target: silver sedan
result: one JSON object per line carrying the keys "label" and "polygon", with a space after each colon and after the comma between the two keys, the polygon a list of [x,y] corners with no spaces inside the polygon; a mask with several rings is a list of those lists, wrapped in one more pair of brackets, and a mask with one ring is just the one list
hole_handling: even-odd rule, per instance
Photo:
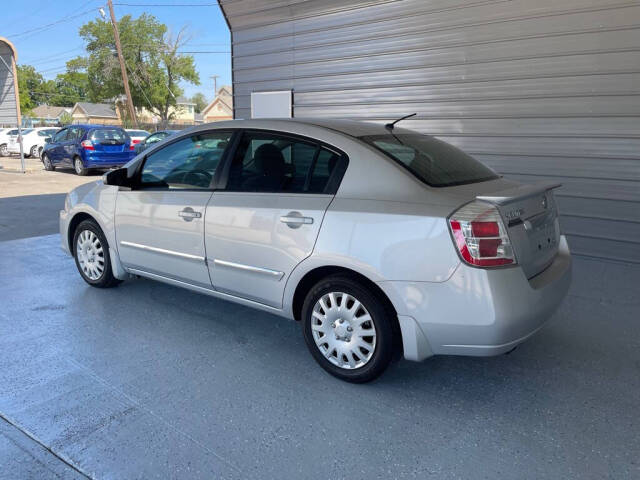
{"label": "silver sedan", "polygon": [[173,135],[149,148],[122,168],[105,174],[103,180],[71,190],[60,214],[61,246],[74,257],[81,276],[92,287],[111,287],[130,277],[143,276],[298,320],[311,354],[326,371],[346,381],[366,382],[380,375],[395,356],[417,361],[439,354],[488,356],[508,352],[538,330],[553,313],[569,290],[572,260],[566,241],[560,234],[553,184],[525,185],[503,179],[487,167],[448,143],[396,126],[321,119],[231,121],[204,125]]}

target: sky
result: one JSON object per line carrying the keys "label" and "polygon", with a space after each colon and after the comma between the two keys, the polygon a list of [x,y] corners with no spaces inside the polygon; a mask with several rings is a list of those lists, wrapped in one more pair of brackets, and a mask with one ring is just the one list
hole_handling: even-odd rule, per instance
{"label": "sky", "polygon": [[[83,42],[78,33],[80,27],[87,22],[101,17],[98,10],[101,5],[109,16],[106,0],[0,0],[0,9],[3,19],[0,34],[14,44],[18,53],[18,64],[33,65],[46,79],[53,79],[59,73],[64,72],[66,61],[85,53]],[[231,85],[230,34],[223,15],[216,1],[194,0],[114,0],[114,9],[117,20],[128,14],[136,17],[145,12],[153,15],[171,30],[176,31],[185,26],[188,28],[191,38],[182,50],[201,53],[193,53],[201,85],[182,84],[185,94],[188,98],[197,92],[202,92],[209,101],[214,97],[213,75],[219,75],[218,86]]]}

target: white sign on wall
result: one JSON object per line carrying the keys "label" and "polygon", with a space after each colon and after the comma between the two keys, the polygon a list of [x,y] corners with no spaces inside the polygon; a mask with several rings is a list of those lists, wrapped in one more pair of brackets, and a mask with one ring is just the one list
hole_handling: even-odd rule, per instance
{"label": "white sign on wall", "polygon": [[251,118],[292,118],[292,90],[286,90],[284,91],[251,92]]}

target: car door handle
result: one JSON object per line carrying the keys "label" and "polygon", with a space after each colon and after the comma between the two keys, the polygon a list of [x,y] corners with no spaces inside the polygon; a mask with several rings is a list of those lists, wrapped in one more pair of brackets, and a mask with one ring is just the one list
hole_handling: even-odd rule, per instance
{"label": "car door handle", "polygon": [[183,220],[190,222],[191,221],[195,218],[201,218],[202,216],[201,212],[194,211],[191,207],[186,207],[178,213],[179,216],[183,218]]}
{"label": "car door handle", "polygon": [[281,222],[286,224],[292,228],[298,228],[304,224],[313,224],[313,217],[308,217],[302,216],[299,212],[293,211],[284,216],[281,216],[280,219]]}

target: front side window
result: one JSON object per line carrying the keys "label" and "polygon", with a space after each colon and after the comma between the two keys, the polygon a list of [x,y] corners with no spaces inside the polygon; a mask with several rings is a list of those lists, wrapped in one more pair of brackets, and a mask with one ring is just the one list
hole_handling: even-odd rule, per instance
{"label": "front side window", "polygon": [[145,140],[145,144],[147,145],[151,145],[160,141],[164,139],[168,134],[163,132],[161,133],[156,133],[151,135]]}
{"label": "front side window", "polygon": [[53,142],[58,143],[64,141],[64,140],[66,137],[68,130],[69,129],[65,129],[58,131],[53,138]]}
{"label": "front side window", "polygon": [[148,156],[142,168],[140,179],[141,188],[184,189],[209,189],[217,168],[233,132],[211,132],[190,136],[169,144]]}
{"label": "front side window", "polygon": [[363,141],[373,146],[404,167],[420,180],[433,187],[444,187],[481,182],[500,178],[494,171],[456,147],[427,135],[415,133],[388,133],[388,134],[365,136],[359,138]]}
{"label": "front side window", "polygon": [[226,189],[230,191],[301,193],[325,193],[332,174],[343,157],[313,142],[277,134],[257,132],[250,132],[244,134],[236,151],[231,165]]}

